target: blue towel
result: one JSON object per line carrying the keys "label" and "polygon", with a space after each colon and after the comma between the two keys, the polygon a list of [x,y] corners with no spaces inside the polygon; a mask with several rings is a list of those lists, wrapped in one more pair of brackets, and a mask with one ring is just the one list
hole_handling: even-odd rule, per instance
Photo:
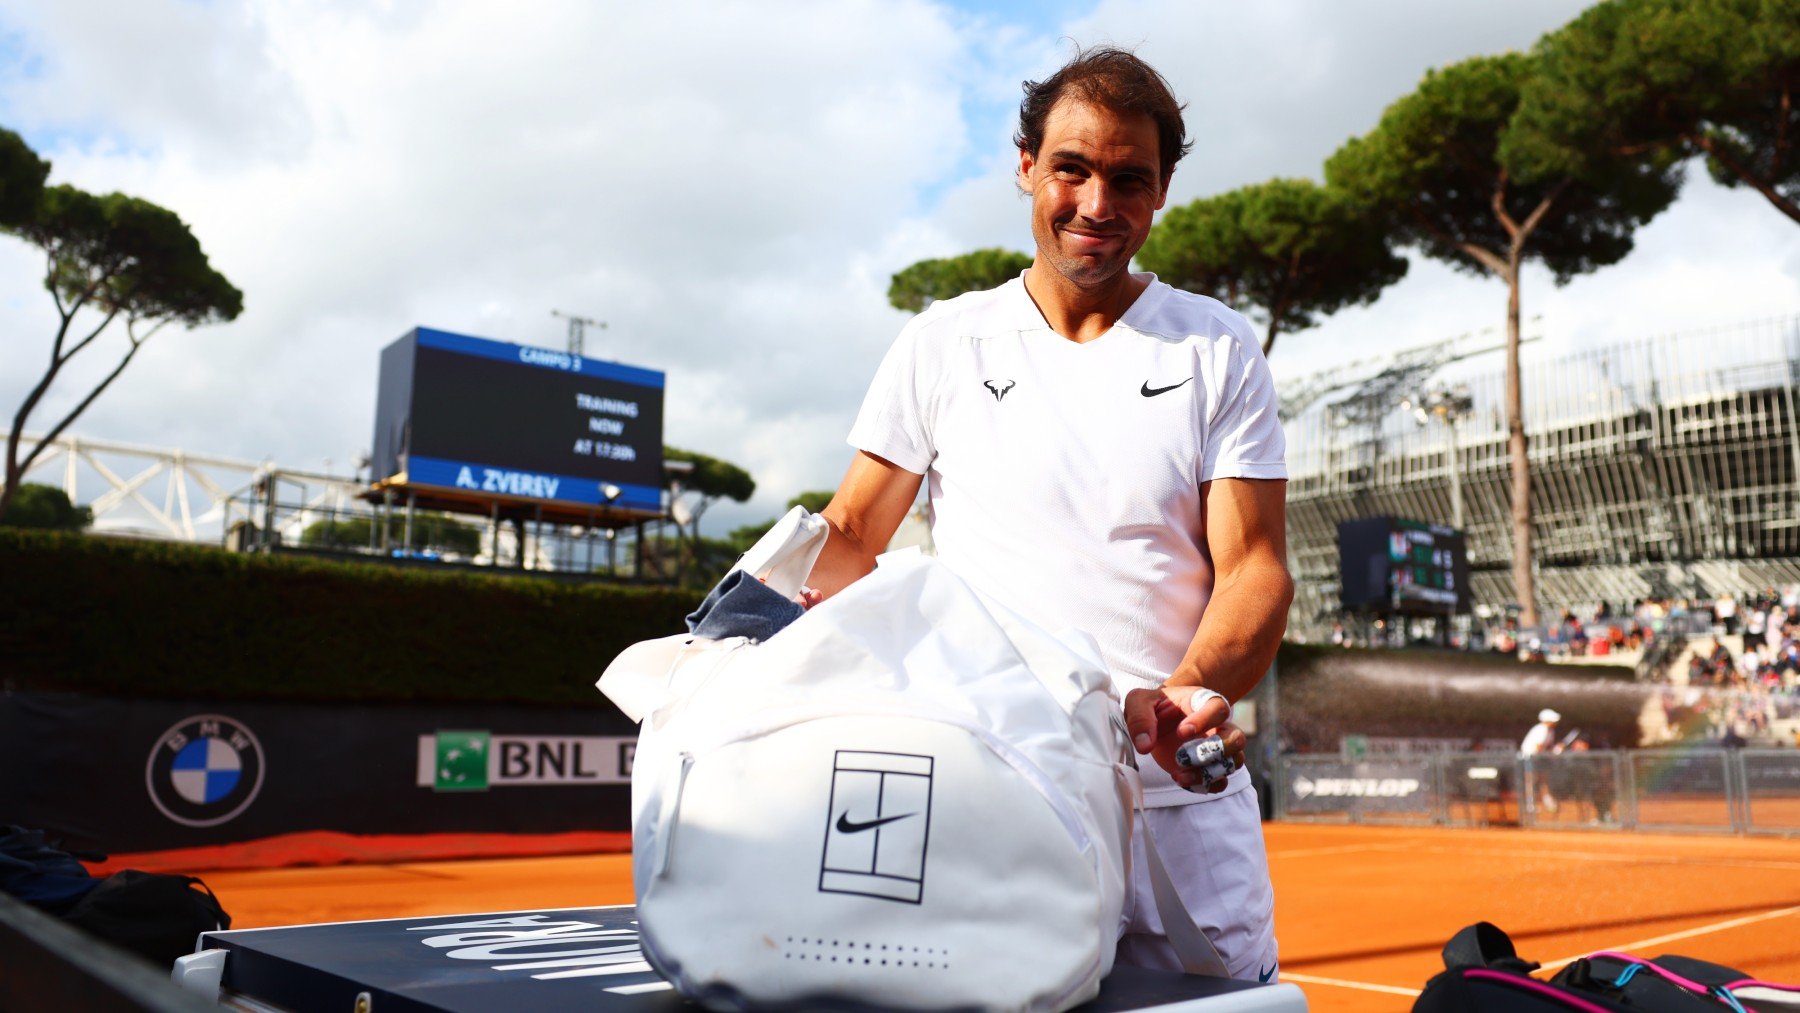
{"label": "blue towel", "polygon": [[691,633],[711,639],[722,639],[741,636],[760,642],[766,640],[801,616],[805,609],[742,570],[734,570],[711,590],[698,608],[685,619]]}

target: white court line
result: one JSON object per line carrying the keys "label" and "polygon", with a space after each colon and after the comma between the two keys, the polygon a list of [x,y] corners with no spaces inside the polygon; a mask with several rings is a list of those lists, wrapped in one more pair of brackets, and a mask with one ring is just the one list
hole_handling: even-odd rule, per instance
{"label": "white court line", "polygon": [[1276,851],[1269,852],[1269,858],[1300,857],[1370,851],[1399,850],[1412,850],[1415,846],[1410,843],[1391,843],[1387,844],[1370,844],[1327,846]]}
{"label": "white court line", "polygon": [[[1679,940],[1726,930],[1793,914],[1800,913],[1800,905],[1784,908],[1664,935],[1617,945],[1598,948],[1604,950],[1628,952]],[[1585,953],[1544,963],[1542,969],[1551,970],[1563,966],[1588,955]]]}
{"label": "white court line", "polygon": [[673,985],[666,981],[658,981],[631,985],[616,986],[604,989],[608,993],[624,995],[633,995],[673,989]]}
{"label": "white court line", "polygon": [[1279,976],[1280,981],[1332,986],[1412,997],[1421,995],[1421,990],[1300,974],[1284,971]]}
{"label": "white court line", "polygon": [[[1580,859],[1626,863],[1639,862],[1648,864],[1721,866],[1751,868],[1800,869],[1800,861],[1796,861],[1668,856],[1627,852],[1609,852],[1555,851],[1534,849],[1524,853],[1524,857],[1556,859]],[[1416,850],[1433,853],[1464,855],[1482,855],[1511,858],[1521,857],[1520,851],[1502,849],[1454,848],[1436,845],[1418,846]]]}

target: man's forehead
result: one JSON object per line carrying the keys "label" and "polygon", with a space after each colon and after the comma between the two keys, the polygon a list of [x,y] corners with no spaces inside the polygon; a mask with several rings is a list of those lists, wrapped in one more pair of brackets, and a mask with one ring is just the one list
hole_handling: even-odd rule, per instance
{"label": "man's forehead", "polygon": [[1110,158],[1122,159],[1141,158],[1155,165],[1159,154],[1159,136],[1155,120],[1147,113],[1123,110],[1071,96],[1060,99],[1045,118],[1043,140],[1044,152],[1071,149],[1081,153],[1103,154]]}

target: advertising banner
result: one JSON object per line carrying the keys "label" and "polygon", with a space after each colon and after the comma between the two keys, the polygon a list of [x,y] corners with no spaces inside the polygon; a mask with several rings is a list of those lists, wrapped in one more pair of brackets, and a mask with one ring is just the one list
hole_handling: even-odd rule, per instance
{"label": "advertising banner", "polygon": [[1286,765],[1286,811],[1292,815],[1365,813],[1430,815],[1435,805],[1431,760],[1425,759],[1372,760],[1354,761],[1290,757]]}
{"label": "advertising banner", "polygon": [[636,740],[636,725],[611,708],[587,710],[494,706],[373,706],[130,700],[12,691],[0,697],[0,820],[42,829],[76,847],[115,853],[199,847],[315,830],[362,834],[629,832],[629,773]]}

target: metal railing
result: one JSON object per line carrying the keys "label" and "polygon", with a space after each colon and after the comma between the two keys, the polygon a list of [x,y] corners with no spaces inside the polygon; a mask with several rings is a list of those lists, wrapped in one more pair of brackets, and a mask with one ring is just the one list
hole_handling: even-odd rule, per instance
{"label": "metal railing", "polygon": [[1354,759],[1335,755],[1287,755],[1279,758],[1272,788],[1276,818],[1308,821],[1482,826],[1500,824],[1545,829],[1692,831],[1749,834],[1800,835],[1800,749],[1736,749],[1702,748],[1571,752],[1526,758],[1509,753],[1448,753]]}

